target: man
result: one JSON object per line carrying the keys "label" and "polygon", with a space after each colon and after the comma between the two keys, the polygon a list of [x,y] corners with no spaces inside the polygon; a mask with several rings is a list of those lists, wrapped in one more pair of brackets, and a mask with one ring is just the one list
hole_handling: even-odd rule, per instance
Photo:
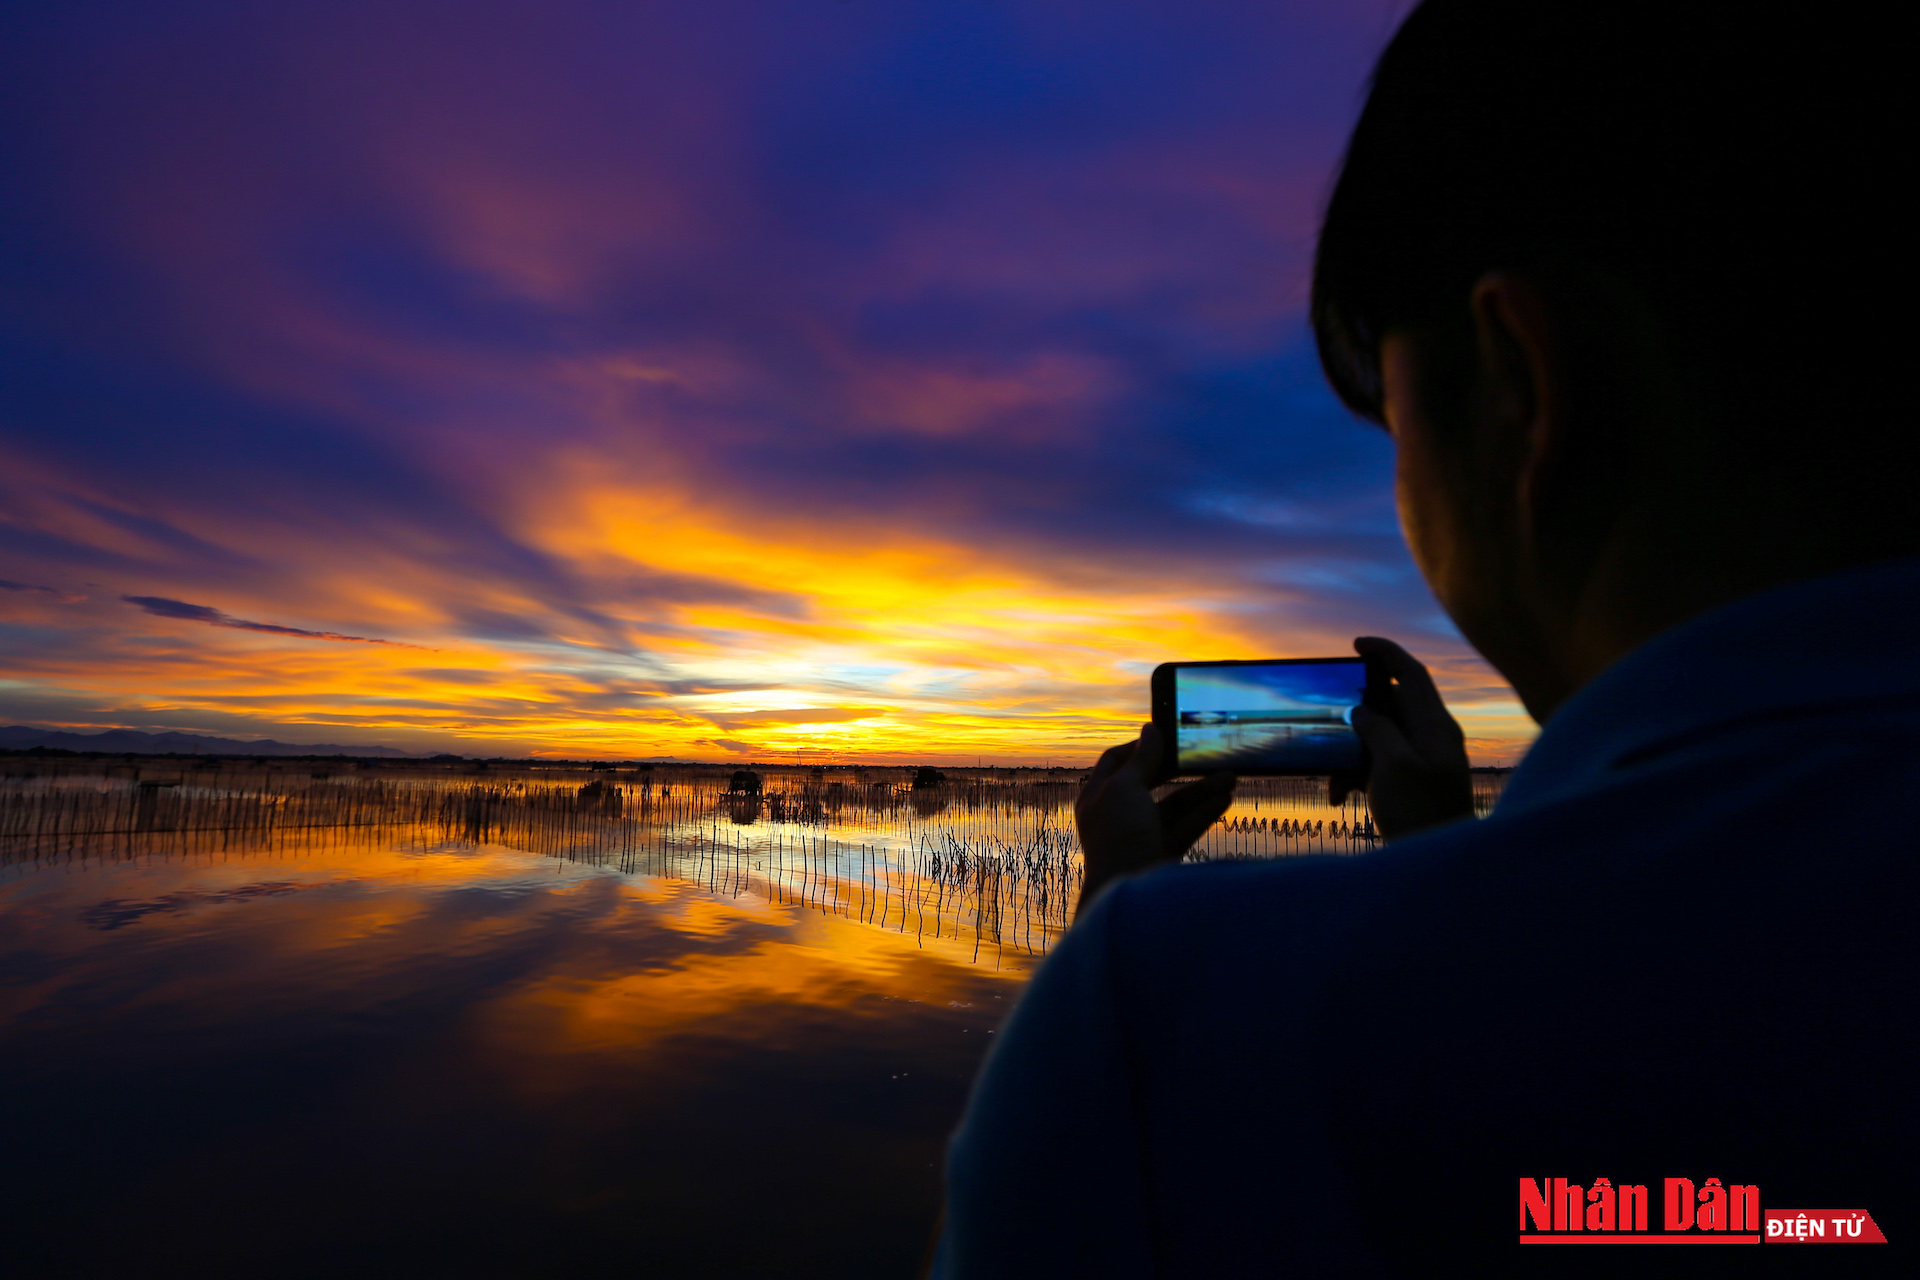
{"label": "man", "polygon": [[[1383,56],[1322,228],[1312,312],[1326,370],[1345,402],[1393,434],[1401,521],[1418,565],[1465,636],[1507,677],[1544,731],[1489,819],[1473,820],[1462,740],[1421,665],[1386,640],[1360,640],[1395,676],[1397,707],[1355,721],[1372,748],[1371,806],[1389,846],[1364,857],[1168,867],[1228,803],[1231,780],[1208,780],[1153,803],[1154,734],[1104,756],[1079,806],[1090,888],[1083,911],[1000,1036],[950,1153],[947,1219],[934,1270],[941,1277],[1713,1273],[1809,1263],[1831,1274],[1916,1273],[1916,911],[1913,802],[1920,794],[1920,553],[1911,413],[1894,386],[1907,336],[1897,323],[1887,125],[1898,71],[1874,61],[1900,44],[1856,13],[1698,3],[1429,0],[1410,16]],[[1572,1186],[1570,1236],[1605,1184],[1649,1188],[1649,1231],[1663,1231],[1668,1178],[1686,1178],[1689,1220],[1709,1187],[1756,1186],[1766,1207],[1868,1209],[1892,1244],[1852,1250],[1528,1248],[1517,1185]]]}

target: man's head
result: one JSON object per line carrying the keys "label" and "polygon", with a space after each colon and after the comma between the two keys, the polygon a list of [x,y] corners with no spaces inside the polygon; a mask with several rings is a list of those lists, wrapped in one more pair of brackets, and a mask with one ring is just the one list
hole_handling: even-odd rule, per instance
{"label": "man's head", "polygon": [[1852,16],[1685,0],[1549,3],[1537,0],[1430,0],[1413,13],[1383,56],[1322,229],[1312,313],[1327,375],[1348,405],[1396,434],[1402,516],[1416,556],[1448,611],[1540,716],[1638,642],[1694,612],[1778,582],[1920,550],[1914,442],[1894,392],[1904,286],[1892,286],[1893,153],[1884,148],[1897,76],[1876,66],[1897,39]]}

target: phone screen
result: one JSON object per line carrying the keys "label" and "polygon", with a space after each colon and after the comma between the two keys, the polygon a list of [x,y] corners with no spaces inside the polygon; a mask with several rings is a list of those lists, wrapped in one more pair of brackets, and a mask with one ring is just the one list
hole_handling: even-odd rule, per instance
{"label": "phone screen", "polygon": [[1224,771],[1251,773],[1329,773],[1362,768],[1363,746],[1351,723],[1353,711],[1361,702],[1369,680],[1366,663],[1357,659],[1173,664],[1173,719],[1177,772],[1184,774]]}

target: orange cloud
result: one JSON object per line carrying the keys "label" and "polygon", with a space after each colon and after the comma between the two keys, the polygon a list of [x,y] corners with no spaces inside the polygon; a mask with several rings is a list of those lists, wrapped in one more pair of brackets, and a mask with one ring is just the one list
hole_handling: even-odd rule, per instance
{"label": "orange cloud", "polygon": [[[367,576],[347,574],[308,547],[287,548],[293,564],[308,556],[306,583],[291,582],[309,617],[321,611],[410,639],[336,646],[303,642],[366,637],[251,622],[159,595],[129,597],[162,623],[215,623],[207,629],[128,632],[96,611],[84,636],[12,657],[10,676],[120,709],[127,726],[197,724],[228,733],[250,721],[280,739],[383,742],[481,754],[714,757],[1086,763],[1145,717],[1147,670],[1164,658],[1293,656],[1344,651],[1348,637],[1310,620],[1289,634],[1249,620],[1229,584],[1181,583],[1150,572],[1128,582],[1074,563],[1030,565],[929,536],[864,528],[855,520],[819,524],[753,517],[684,494],[613,481],[563,457],[528,477],[507,518],[515,537],[590,590],[568,609],[507,579],[436,581],[428,567],[395,557]],[[1532,729],[1508,691],[1473,662],[1439,667],[1479,760],[1516,759]],[[271,615],[292,597],[272,593],[246,608]],[[416,656],[427,646],[441,651],[431,667]]]}

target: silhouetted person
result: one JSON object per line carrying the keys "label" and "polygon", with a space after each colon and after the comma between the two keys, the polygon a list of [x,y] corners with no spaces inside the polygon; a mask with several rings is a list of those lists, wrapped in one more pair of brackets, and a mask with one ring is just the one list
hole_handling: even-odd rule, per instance
{"label": "silhouetted person", "polygon": [[[1225,809],[1232,780],[1210,780],[1153,803],[1156,736],[1108,752],[1084,789],[1078,816],[1089,869],[1085,909],[1003,1029],[950,1153],[948,1214],[935,1271],[945,1277],[1610,1274],[1919,1273],[1915,841],[1909,816],[1920,791],[1920,581],[1905,307],[1907,199],[1893,196],[1910,147],[1889,142],[1906,41],[1862,7],[1430,0],[1410,16],[1383,56],[1322,226],[1311,309],[1326,372],[1344,401],[1393,435],[1402,529],[1439,601],[1545,728],[1489,818],[1474,821],[1463,739],[1422,666],[1390,641],[1359,640],[1396,678],[1395,709],[1355,718],[1372,749],[1371,812],[1392,844],[1361,857],[1167,867]],[[1880,1249],[1521,1247],[1518,1180],[1647,1185],[1658,1232],[1666,1177],[1760,1186],[1765,1207],[1869,1209],[1893,1243]]]}

